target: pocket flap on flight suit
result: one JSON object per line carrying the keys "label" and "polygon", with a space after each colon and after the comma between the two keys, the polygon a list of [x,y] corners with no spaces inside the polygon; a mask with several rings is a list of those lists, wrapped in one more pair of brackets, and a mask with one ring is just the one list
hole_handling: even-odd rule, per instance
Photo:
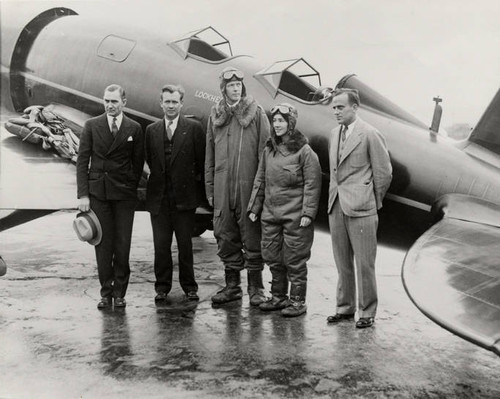
{"label": "pocket flap on flight suit", "polygon": [[288,171],[292,173],[297,174],[300,170],[300,164],[291,164],[287,165],[283,165],[283,168]]}

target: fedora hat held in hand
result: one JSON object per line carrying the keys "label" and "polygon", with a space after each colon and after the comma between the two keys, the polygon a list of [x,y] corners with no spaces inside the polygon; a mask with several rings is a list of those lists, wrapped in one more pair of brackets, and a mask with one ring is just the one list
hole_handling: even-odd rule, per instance
{"label": "fedora hat held in hand", "polygon": [[87,212],[79,212],[73,222],[73,228],[79,240],[87,242],[92,245],[97,245],[101,242],[102,236],[102,228],[98,218],[96,214],[91,210]]}

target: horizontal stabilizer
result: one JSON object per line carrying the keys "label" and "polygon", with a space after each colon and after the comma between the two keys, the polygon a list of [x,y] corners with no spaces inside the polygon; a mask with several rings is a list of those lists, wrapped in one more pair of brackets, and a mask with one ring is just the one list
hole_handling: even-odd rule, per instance
{"label": "horizontal stabilizer", "polygon": [[[461,337],[500,355],[500,228],[494,225],[447,216],[424,233],[410,249],[404,261],[402,275],[404,286],[411,299],[422,312],[435,322],[448,330]],[[490,207],[489,211],[494,220],[500,220],[500,205],[496,209]]]}

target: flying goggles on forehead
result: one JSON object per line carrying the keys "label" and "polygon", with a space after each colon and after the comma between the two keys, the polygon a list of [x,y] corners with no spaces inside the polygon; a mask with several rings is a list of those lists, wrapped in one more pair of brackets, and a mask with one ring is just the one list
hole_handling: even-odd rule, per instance
{"label": "flying goggles on forehead", "polygon": [[222,76],[224,80],[230,80],[234,77],[235,77],[239,80],[241,80],[244,78],[244,74],[242,71],[236,70],[232,70],[224,72]]}
{"label": "flying goggles on forehead", "polygon": [[278,112],[282,114],[287,115],[291,113],[292,111],[292,110],[289,106],[283,105],[276,105],[278,106],[274,106],[271,110],[271,115],[273,115]]}

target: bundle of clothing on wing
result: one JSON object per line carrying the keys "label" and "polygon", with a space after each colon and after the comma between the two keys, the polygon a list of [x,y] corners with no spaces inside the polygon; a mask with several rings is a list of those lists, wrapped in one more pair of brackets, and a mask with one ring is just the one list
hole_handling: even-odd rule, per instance
{"label": "bundle of clothing on wing", "polygon": [[44,150],[52,150],[62,157],[70,160],[75,163],[78,151],[79,143],[79,137],[72,129],[68,127],[63,119],[57,115],[48,107],[33,105],[25,109],[23,115],[19,117],[9,119],[5,124],[6,130],[25,141],[35,144],[40,144]]}

